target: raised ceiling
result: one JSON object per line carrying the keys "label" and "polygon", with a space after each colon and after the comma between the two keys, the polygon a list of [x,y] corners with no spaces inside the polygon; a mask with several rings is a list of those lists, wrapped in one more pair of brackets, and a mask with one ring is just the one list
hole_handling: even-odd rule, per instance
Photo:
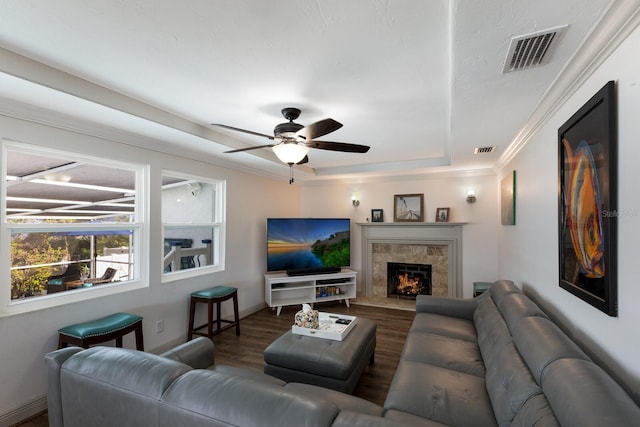
{"label": "raised ceiling", "polygon": [[[266,143],[270,141],[213,127],[210,123],[220,123],[270,134],[275,125],[284,121],[279,110],[290,105],[303,111],[297,122],[305,125],[330,116],[345,126],[321,139],[369,145],[372,149],[364,155],[311,150],[306,167],[296,167],[296,182],[323,179],[415,174],[446,171],[467,172],[491,170],[513,145],[552,84],[613,2],[606,0],[493,0],[471,1],[425,0],[274,0],[98,1],[60,0],[52,1],[2,0],[0,10],[0,113],[52,120],[51,110],[60,115],[63,124],[72,116],[105,129],[118,129],[146,136],[135,143],[151,146],[161,139],[165,151],[185,154],[285,179],[290,171],[267,149],[224,155],[225,150]],[[568,24],[546,64],[521,71],[502,74],[510,38]],[[475,147],[496,146],[491,154],[474,155]]]}

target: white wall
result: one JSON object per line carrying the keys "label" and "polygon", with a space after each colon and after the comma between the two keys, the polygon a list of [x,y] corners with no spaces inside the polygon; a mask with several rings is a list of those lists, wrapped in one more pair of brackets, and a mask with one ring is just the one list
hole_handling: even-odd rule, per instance
{"label": "white wall", "polygon": [[[352,218],[352,248],[351,261],[353,269],[360,272],[362,264],[360,243],[361,233],[357,222],[366,222],[371,216],[371,209],[383,209],[384,222],[393,222],[393,206],[395,194],[424,194],[425,222],[435,222],[436,209],[442,207],[450,207],[450,222],[467,222],[463,227],[463,267],[462,276],[464,297],[472,297],[472,284],[476,281],[494,281],[499,279],[497,272],[498,239],[497,235],[500,219],[497,204],[498,193],[495,174],[445,177],[440,176],[396,178],[364,180],[356,182],[340,182],[336,181],[307,184],[303,189],[303,204],[302,215],[306,217],[338,216]],[[466,202],[467,190],[474,187],[478,201],[472,205]],[[361,204],[357,207],[353,206],[351,200],[353,194],[357,194]]]}
{"label": "white wall", "polygon": [[[517,170],[517,226],[500,228],[499,272],[502,277],[512,279],[562,322],[569,332],[593,351],[595,357],[606,362],[617,377],[633,388],[636,400],[640,402],[640,339],[637,331],[640,324],[640,291],[637,268],[638,243],[640,239],[640,201],[635,190],[640,168],[640,46],[640,30],[636,30],[533,137],[512,162],[500,172],[500,178],[512,170]],[[557,183],[557,129],[609,80],[617,81],[618,130],[619,146],[618,190],[619,210],[623,214],[618,219],[618,295],[619,317],[610,317],[558,287],[558,238],[557,226],[558,216]]]}
{"label": "white wall", "polygon": [[[197,161],[176,157],[16,119],[0,116],[0,137],[23,142],[150,165],[151,203],[151,254],[149,262],[149,287],[119,294],[18,315],[0,318],[0,426],[12,423],[25,416],[24,411],[41,409],[46,391],[46,375],[43,356],[57,347],[57,329],[67,325],[84,321],[120,311],[130,312],[144,316],[143,324],[145,348],[152,351],[185,341],[186,337],[189,293],[221,283],[239,288],[239,311],[246,313],[264,306],[263,275],[266,268],[265,216],[296,216],[300,214],[301,192],[299,187]],[[161,284],[162,256],[161,223],[160,213],[162,168],[227,181],[226,271],[200,277]],[[164,332],[155,334],[156,320],[164,320]],[[135,348],[133,336],[127,336],[124,341],[125,347]],[[225,306],[226,314],[231,309]]]}

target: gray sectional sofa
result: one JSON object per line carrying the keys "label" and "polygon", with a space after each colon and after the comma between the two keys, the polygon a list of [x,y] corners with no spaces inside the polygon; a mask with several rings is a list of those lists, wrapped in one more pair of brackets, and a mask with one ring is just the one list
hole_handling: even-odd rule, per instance
{"label": "gray sectional sofa", "polygon": [[478,298],[466,300],[434,297],[419,297],[416,306],[416,316],[404,345],[403,353],[385,402],[385,417],[410,423],[428,419],[446,425],[471,427],[476,426],[640,426],[640,409],[630,397],[603,369],[598,366],[533,302],[510,281],[499,281]]}
{"label": "gray sectional sofa", "polygon": [[207,338],[198,338],[162,355],[106,347],[61,349],[47,354],[49,422],[51,426],[297,426],[532,426],[640,426],[640,408],[616,382],[591,360],[529,299],[509,281],[498,281],[481,297],[468,300],[419,296],[416,306],[416,316],[404,346],[401,359],[383,407],[344,393],[307,384],[287,383],[259,372],[214,364],[214,346]]}

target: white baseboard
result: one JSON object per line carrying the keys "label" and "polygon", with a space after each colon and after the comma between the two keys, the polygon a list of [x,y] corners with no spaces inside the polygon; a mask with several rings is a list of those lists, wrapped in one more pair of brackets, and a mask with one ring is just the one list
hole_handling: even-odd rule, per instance
{"label": "white baseboard", "polygon": [[261,303],[253,306],[241,311],[240,314],[240,318],[243,318],[255,313],[263,309],[267,306],[266,303],[263,302]]}
{"label": "white baseboard", "polygon": [[47,404],[46,395],[43,395],[35,400],[11,411],[5,414],[0,415],[0,427],[8,427],[27,419],[47,409]]}

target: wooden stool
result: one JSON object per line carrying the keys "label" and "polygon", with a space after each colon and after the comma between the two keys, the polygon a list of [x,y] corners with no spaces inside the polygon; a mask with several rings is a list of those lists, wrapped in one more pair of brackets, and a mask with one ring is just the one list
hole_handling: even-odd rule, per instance
{"label": "wooden stool", "polygon": [[[226,286],[216,286],[211,288],[191,293],[190,304],[188,340],[191,340],[194,334],[208,337],[210,340],[214,336],[225,330],[235,326],[236,330],[236,335],[240,336],[239,312],[238,307],[237,288]],[[197,327],[194,327],[196,303],[206,303],[208,307],[207,323]],[[229,299],[233,299],[234,313],[234,321],[221,319],[221,303]],[[213,317],[213,304],[216,304],[217,315],[216,320],[216,330],[213,329],[214,320]],[[207,327],[207,333],[197,331],[201,329]],[[229,323],[223,327],[222,323]]]}
{"label": "wooden stool", "polygon": [[142,317],[136,315],[125,313],[117,313],[106,317],[89,322],[67,326],[58,330],[59,334],[58,348],[63,348],[70,344],[85,348],[89,348],[89,346],[101,343],[115,339],[116,347],[122,348],[123,344],[122,337],[131,332],[135,332],[136,344],[136,350],[144,351],[142,324]]}

